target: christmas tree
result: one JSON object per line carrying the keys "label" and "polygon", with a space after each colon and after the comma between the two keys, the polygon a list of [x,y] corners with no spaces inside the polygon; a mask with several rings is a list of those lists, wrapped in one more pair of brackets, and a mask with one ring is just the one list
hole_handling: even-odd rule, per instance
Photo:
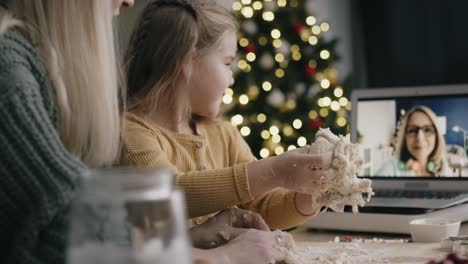
{"label": "christmas tree", "polygon": [[283,153],[284,151],[304,146],[312,141],[317,130],[321,127],[328,127],[336,134],[347,135],[349,130],[347,118],[351,105],[348,100],[349,90],[338,84],[338,74],[334,66],[339,58],[335,51],[337,40],[324,38],[323,33],[329,31],[330,25],[322,21],[317,21],[313,14],[313,1],[285,0],[267,0],[261,1],[241,0],[233,3],[232,8],[240,24],[240,32],[238,37],[239,57],[233,69],[235,81],[232,89],[228,89],[223,99],[224,112],[233,125],[237,126],[254,153],[258,157],[266,157]]}

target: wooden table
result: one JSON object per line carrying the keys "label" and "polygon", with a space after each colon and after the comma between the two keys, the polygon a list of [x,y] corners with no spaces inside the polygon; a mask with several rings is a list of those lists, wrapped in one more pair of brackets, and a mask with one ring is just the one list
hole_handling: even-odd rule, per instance
{"label": "wooden table", "polygon": [[[426,263],[432,259],[443,259],[449,252],[440,249],[439,243],[384,243],[378,239],[388,240],[386,242],[399,242],[401,239],[408,240],[412,237],[409,235],[398,235],[367,233],[322,231],[318,230],[309,230],[303,227],[299,227],[291,232],[297,244],[299,257],[303,263],[318,263],[322,264],[335,263],[348,263],[352,264],[357,263],[361,264],[368,263]],[[338,235],[342,239],[346,236],[351,236],[354,240],[359,239],[371,239],[376,238],[379,240],[370,243],[358,242],[347,243],[341,242],[337,243],[329,242],[334,240]],[[468,223],[461,226],[460,235],[468,235]]]}

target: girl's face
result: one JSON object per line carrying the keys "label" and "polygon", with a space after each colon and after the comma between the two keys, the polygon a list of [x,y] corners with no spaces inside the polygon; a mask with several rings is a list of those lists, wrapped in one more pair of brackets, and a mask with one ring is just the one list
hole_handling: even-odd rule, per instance
{"label": "girl's face", "polygon": [[134,0],[112,0],[113,2],[113,12],[116,16],[120,14],[120,10],[121,6],[128,7],[132,7],[134,3]]}
{"label": "girl's face", "polygon": [[235,31],[228,31],[221,38],[219,47],[216,47],[204,54],[194,60],[190,86],[191,86],[191,96],[190,96],[192,112],[200,116],[213,118],[217,116],[219,111],[220,105],[226,89],[234,83],[232,72],[230,67],[234,60],[237,49],[237,43]]}
{"label": "girl's face", "polygon": [[427,115],[422,112],[414,112],[410,117],[408,121],[406,130],[405,135],[407,147],[410,154],[418,160],[423,161],[427,161],[428,157],[433,151],[435,147],[436,143],[436,130],[434,125],[431,120]]}

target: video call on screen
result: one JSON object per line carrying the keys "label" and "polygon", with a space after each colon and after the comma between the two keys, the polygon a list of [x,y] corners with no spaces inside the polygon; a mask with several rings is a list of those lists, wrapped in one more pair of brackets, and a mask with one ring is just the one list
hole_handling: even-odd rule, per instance
{"label": "video call on screen", "polygon": [[468,95],[463,96],[411,97],[361,100],[357,102],[357,139],[361,156],[364,162],[358,176],[391,177],[468,177],[468,122]]}

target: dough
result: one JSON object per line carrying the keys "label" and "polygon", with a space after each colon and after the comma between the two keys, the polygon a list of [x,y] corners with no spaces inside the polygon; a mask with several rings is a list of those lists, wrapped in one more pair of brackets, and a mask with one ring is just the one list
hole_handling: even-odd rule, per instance
{"label": "dough", "polygon": [[[324,184],[323,193],[318,197],[326,197],[327,202],[325,206],[337,212],[344,212],[344,205],[351,205],[354,214],[358,212],[358,206],[363,207],[370,199],[373,194],[371,186],[371,180],[367,179],[361,179],[357,177],[357,172],[362,164],[362,160],[359,156],[357,145],[352,143],[346,138],[340,135],[339,137],[335,135],[328,129],[320,129],[316,134],[316,141],[310,145],[309,153],[318,154],[326,152],[333,152],[334,156],[331,169],[336,171],[335,178],[329,182]],[[362,194],[367,192],[367,198],[365,201]]]}

